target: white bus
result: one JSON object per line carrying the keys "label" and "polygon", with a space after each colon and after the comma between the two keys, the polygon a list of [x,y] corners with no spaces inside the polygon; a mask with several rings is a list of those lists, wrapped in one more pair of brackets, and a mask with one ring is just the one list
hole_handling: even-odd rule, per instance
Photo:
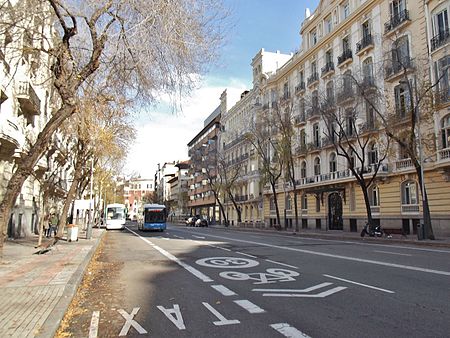
{"label": "white bus", "polygon": [[124,229],[125,225],[126,217],[125,209],[126,211],[126,209],[124,204],[115,203],[113,204],[108,204],[106,207],[106,229]]}

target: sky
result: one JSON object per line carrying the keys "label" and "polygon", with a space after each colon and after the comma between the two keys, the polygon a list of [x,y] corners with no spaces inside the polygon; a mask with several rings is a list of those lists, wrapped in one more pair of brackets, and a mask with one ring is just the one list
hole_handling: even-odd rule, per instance
{"label": "sky", "polygon": [[122,174],[150,178],[154,176],[158,163],[163,164],[167,162],[189,160],[187,144],[203,129],[204,121],[215,109],[219,105],[221,92],[227,89],[228,109],[236,102],[243,91],[251,88],[252,77],[251,60],[261,48],[271,52],[279,51],[285,54],[294,53],[299,49],[301,40],[299,35],[300,25],[305,16],[305,9],[310,8],[312,13],[320,0],[224,0],[225,6],[230,9],[230,17],[231,27],[227,35],[225,44],[220,52],[221,56],[216,65],[212,66],[208,73],[204,75],[198,87],[189,98],[184,99],[182,112],[169,112],[161,106],[157,106],[150,111],[143,112],[136,120],[137,138],[130,147]]}

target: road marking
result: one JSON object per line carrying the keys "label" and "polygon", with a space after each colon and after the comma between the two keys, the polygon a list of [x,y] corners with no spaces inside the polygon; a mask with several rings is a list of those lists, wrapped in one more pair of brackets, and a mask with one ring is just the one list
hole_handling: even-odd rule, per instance
{"label": "road marking", "polygon": [[211,282],[214,280],[209,277],[190,265],[183,262],[176,257],[165,250],[156,245],[147,239],[141,236],[132,230],[126,227],[126,229],[135,235],[158,251],[163,255],[174,262],[181,266],[195,276],[204,282]]}
{"label": "road marking", "polygon": [[165,308],[162,306],[157,306],[158,309],[163,312],[164,315],[180,330],[184,330],[186,329],[180,309],[179,305],[175,303],[173,308]]}
{"label": "road marking", "polygon": [[374,252],[389,254],[404,256],[413,256],[410,254],[405,254],[393,252],[383,251],[374,250]]}
{"label": "road marking", "polygon": [[265,311],[265,310],[256,305],[251,302],[247,300],[234,300],[234,304],[235,303],[240,306],[247,311],[252,314],[260,313],[264,313]]}
{"label": "road marking", "polygon": [[138,312],[140,308],[138,307],[133,309],[130,315],[125,310],[121,309],[116,310],[124,317],[126,321],[119,334],[119,336],[125,336],[129,333],[128,332],[132,325],[136,330],[137,330],[139,334],[146,334],[147,332],[142,326],[133,319],[134,317]]}
{"label": "road marking", "polygon": [[299,276],[298,272],[290,270],[278,268],[270,268],[265,270],[267,272],[244,273],[236,271],[226,271],[219,273],[220,277],[232,280],[239,281],[245,281],[250,280],[254,281],[253,284],[268,284],[280,282],[296,281],[294,277]]}
{"label": "road marking", "polygon": [[328,286],[334,284],[332,283],[326,282],[308,288],[302,289],[252,289],[252,291],[263,292],[280,292],[299,293],[305,293]]}
{"label": "road marking", "polygon": [[259,262],[249,259],[237,257],[207,257],[209,258],[197,259],[196,264],[207,267],[227,269],[228,268],[250,268],[259,265]]}
{"label": "road marking", "polygon": [[265,243],[246,240],[235,239],[223,236],[213,235],[208,236],[238,242],[258,245],[285,250],[298,252],[337,259],[347,260],[352,261],[371,264],[403,269],[441,275],[450,276],[450,272],[446,271],[423,268],[418,267],[379,261],[359,258],[339,255],[319,252],[308,250],[269,244]]}
{"label": "road marking", "polygon": [[89,338],[97,338],[98,333],[98,329],[100,312],[98,311],[94,311],[92,315],[89,331]]}
{"label": "road marking", "polygon": [[286,337],[293,338],[311,338],[311,337],[302,332],[286,323],[278,323],[274,324],[269,325],[277,331]]}
{"label": "road marking", "polygon": [[330,289],[317,294],[299,294],[279,293],[263,293],[262,296],[273,297],[295,297],[300,298],[298,297],[307,298],[323,298],[346,289],[348,287],[336,287],[331,289]]}
{"label": "road marking", "polygon": [[214,248],[220,249],[228,252],[231,252],[231,250],[227,248],[225,248],[218,246],[212,245],[208,245]]}
{"label": "road marking", "polygon": [[205,302],[202,302],[203,305],[220,320],[218,321],[213,322],[214,325],[219,326],[237,324],[241,323],[240,322],[239,320],[229,320],[227,319],[221,314],[216,310],[209,304]]}
{"label": "road marking", "polygon": [[192,235],[192,237],[201,239],[205,239],[205,237],[204,236],[200,236]]}
{"label": "road marking", "polygon": [[230,296],[235,295],[237,294],[223,285],[211,285],[212,289],[213,288],[224,296]]}
{"label": "road marking", "polygon": [[324,274],[323,276],[334,279],[346,282],[357,285],[373,289],[381,291],[388,293],[394,293],[396,292],[392,291],[376,287],[369,285],[356,282],[341,278],[329,275]]}
{"label": "road marking", "polygon": [[180,239],[184,239],[185,238],[180,236],[174,235],[172,236]]}
{"label": "road marking", "polygon": [[298,267],[283,263],[267,259],[264,259],[268,262],[277,264],[288,267],[298,269]]}
{"label": "road marking", "polygon": [[258,257],[248,254],[241,252],[236,251],[236,253],[249,257],[254,258],[258,258]]}

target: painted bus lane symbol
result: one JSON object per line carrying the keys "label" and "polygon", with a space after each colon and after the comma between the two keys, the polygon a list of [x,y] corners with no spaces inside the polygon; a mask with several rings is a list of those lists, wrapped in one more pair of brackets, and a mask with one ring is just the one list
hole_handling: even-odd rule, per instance
{"label": "painted bus lane symbol", "polygon": [[253,284],[268,284],[280,282],[284,282],[295,281],[295,277],[299,276],[298,272],[290,270],[277,268],[269,268],[264,272],[246,273],[234,271],[226,271],[219,274],[222,278],[238,281],[246,281],[250,280],[253,281]]}
{"label": "painted bus lane symbol", "polygon": [[259,262],[255,260],[238,257],[208,257],[210,258],[205,258],[197,260],[196,264],[206,267],[225,269],[233,268],[234,269],[251,268],[259,265]]}

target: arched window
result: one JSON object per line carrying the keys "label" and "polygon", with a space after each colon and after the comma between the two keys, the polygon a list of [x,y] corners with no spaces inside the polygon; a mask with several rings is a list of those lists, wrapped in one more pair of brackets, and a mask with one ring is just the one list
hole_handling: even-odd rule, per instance
{"label": "arched window", "polygon": [[369,147],[368,154],[368,158],[369,164],[374,165],[372,164],[377,164],[378,160],[378,153],[377,146],[375,142],[373,142]]}
{"label": "arched window", "polygon": [[318,157],[316,157],[314,161],[314,175],[316,175],[316,176],[321,174],[320,162],[320,158]]}
{"label": "arched window", "polygon": [[443,149],[448,148],[450,148],[450,115],[448,115],[442,119],[441,124],[442,145],[442,147]]}
{"label": "arched window", "polygon": [[307,168],[306,170],[307,166],[306,161],[304,161],[301,163],[301,167],[300,174],[301,178],[306,178],[307,174]]}
{"label": "arched window", "polygon": [[370,205],[373,206],[378,206],[380,205],[379,194],[379,189],[377,185],[373,185],[369,187],[369,197]]}
{"label": "arched window", "polygon": [[335,172],[337,171],[337,167],[336,154],[334,153],[333,152],[330,156],[329,164],[329,168],[330,172]]}
{"label": "arched window", "polygon": [[352,95],[352,85],[353,81],[352,74],[350,70],[349,70],[345,72],[343,78],[343,90],[345,95]]}
{"label": "arched window", "polygon": [[356,157],[354,153],[354,151],[349,149],[348,152],[350,156],[348,157],[350,157],[348,163],[348,168],[355,167],[356,165]]}
{"label": "arched window", "polygon": [[403,182],[401,191],[402,193],[402,204],[405,205],[417,205],[418,203],[418,198],[417,183],[414,181],[405,181],[407,182]]}
{"label": "arched window", "polygon": [[374,84],[373,69],[373,61],[371,57],[368,58],[363,61],[363,80],[364,84],[370,86]]}
{"label": "arched window", "polygon": [[329,104],[332,104],[334,101],[334,86],[333,81],[331,81],[327,83],[326,88],[326,97]]}

